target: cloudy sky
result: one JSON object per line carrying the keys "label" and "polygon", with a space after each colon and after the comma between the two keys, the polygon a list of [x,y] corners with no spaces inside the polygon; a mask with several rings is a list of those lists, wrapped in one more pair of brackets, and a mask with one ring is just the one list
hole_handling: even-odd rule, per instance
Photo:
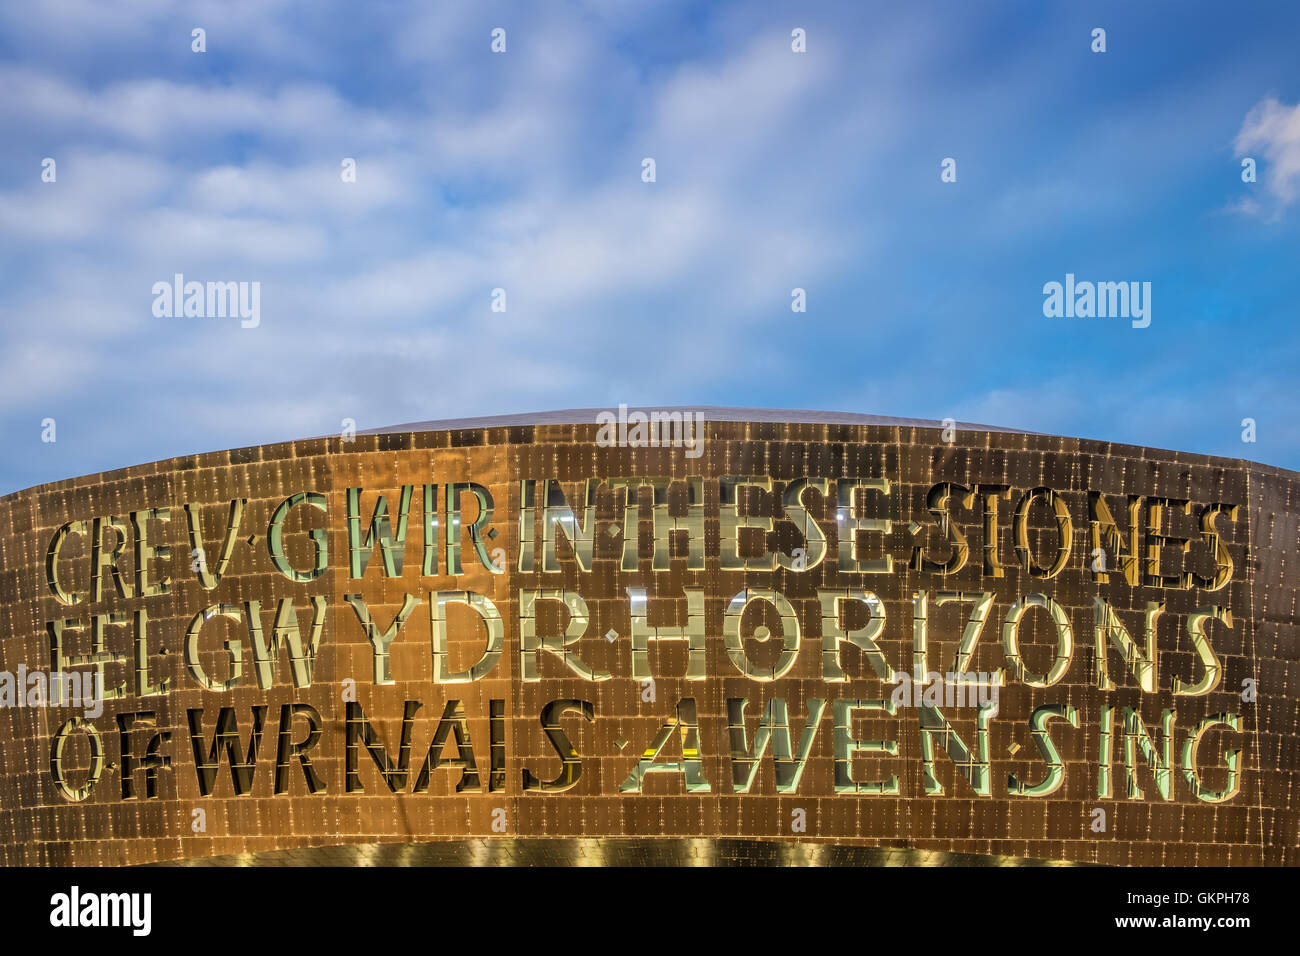
{"label": "cloudy sky", "polygon": [[[0,11],[0,356],[0,491],[175,455],[336,432],[349,417],[362,429],[416,420],[594,406],[698,404],[822,409],[980,422],[1300,466],[1300,65],[1300,7],[1274,3],[635,3],[619,0],[528,3],[131,2],[53,0]],[[1151,326],[1137,330],[1124,318],[1045,318],[1043,286],[1070,273],[1082,280],[1151,282]],[[260,282],[262,321],[154,316],[153,285],[179,273],[188,280]],[[807,312],[792,312],[792,289],[806,289]],[[1257,182],[1242,182],[1242,158],[1255,159]],[[1256,420],[1256,443],[1242,443],[1243,418]],[[940,181],[943,159],[956,160],[956,182]],[[806,30],[806,53],[791,51],[793,29]],[[506,289],[506,312],[492,312],[493,289]],[[57,441],[42,442],[42,420],[55,419]],[[505,29],[506,52],[491,51],[493,29]],[[206,30],[206,52],[192,52],[194,28]],[[356,160],[356,182],[340,175],[344,158]],[[642,181],[644,158],[655,159],[655,182]],[[1091,50],[1100,26],[1107,51]]]}

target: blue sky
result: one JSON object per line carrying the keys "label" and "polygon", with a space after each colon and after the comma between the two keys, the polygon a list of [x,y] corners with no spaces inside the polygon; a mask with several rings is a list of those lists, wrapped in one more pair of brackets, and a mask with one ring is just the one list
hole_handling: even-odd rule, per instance
{"label": "blue sky", "polygon": [[[362,429],[415,420],[593,406],[701,404],[821,409],[979,422],[1300,466],[1300,269],[1300,65],[1300,6],[1278,3],[627,3],[166,3],[65,0],[0,10],[0,410],[0,491],[180,454],[336,432],[349,417]],[[1042,287],[1070,272],[1084,280],[1152,282],[1152,323],[1044,317]],[[154,317],[152,286],[180,272],[189,280],[260,281],[262,321]],[[1257,160],[1258,182],[1242,183],[1241,157]],[[940,182],[943,158],[957,160],[957,182]],[[807,53],[791,52],[791,29],[806,30]],[[794,287],[806,289],[807,313],[790,311]],[[492,289],[506,289],[507,312],[491,312]],[[506,29],[506,53],[490,51],[493,28]],[[191,52],[192,28],[206,30],[206,53]],[[357,182],[341,181],[343,158],[356,158]],[[56,182],[41,182],[43,158],[56,159]],[[656,159],[656,182],[642,182],[642,158]],[[1241,441],[1245,417],[1257,421],[1257,443]],[[1095,27],[1106,29],[1106,53],[1091,52]],[[56,420],[56,442],[41,441],[44,418]]]}

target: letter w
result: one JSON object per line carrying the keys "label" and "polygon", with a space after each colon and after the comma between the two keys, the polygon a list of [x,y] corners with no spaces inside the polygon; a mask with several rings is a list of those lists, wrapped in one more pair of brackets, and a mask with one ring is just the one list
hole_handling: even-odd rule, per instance
{"label": "letter w", "polygon": [[239,741],[237,721],[233,707],[223,707],[219,713],[216,729],[209,752],[205,758],[203,749],[202,708],[188,709],[187,715],[201,796],[212,794],[220,760],[220,751],[223,747],[227,753],[236,796],[251,791],[258,746],[261,738],[266,706],[252,706],[253,725],[249,741],[247,763],[243,757]]}
{"label": "letter w", "polygon": [[381,549],[386,577],[400,577],[406,546],[406,536],[411,499],[414,486],[402,485],[400,495],[396,536],[393,535],[386,497],[379,494],[364,541],[361,532],[360,501],[361,488],[349,488],[346,493],[350,575],[354,579],[361,578],[370,560],[377,539]]}
{"label": "letter w", "polygon": [[825,708],[825,700],[812,698],[808,702],[808,715],[801,738],[797,756],[792,755],[787,703],[784,698],[772,698],[760,721],[752,752],[748,748],[745,713],[748,700],[744,698],[728,698],[728,713],[734,788],[737,793],[748,793],[756,780],[760,763],[771,741],[773,751],[777,793],[791,793],[797,790],[817,729]]}
{"label": "letter w", "polygon": [[264,635],[260,602],[255,600],[246,602],[246,614],[256,668],[258,684],[261,689],[269,689],[274,682],[274,673],[282,642],[288,649],[293,683],[295,687],[310,687],[326,615],[326,599],[323,595],[311,596],[313,611],[309,643],[304,646],[292,597],[280,599],[274,618],[269,646]]}

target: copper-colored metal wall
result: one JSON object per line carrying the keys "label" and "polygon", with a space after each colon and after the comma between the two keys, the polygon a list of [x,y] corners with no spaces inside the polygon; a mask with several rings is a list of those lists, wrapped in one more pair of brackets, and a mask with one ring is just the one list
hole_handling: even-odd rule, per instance
{"label": "copper-colored metal wall", "polygon": [[[710,422],[701,458],[674,448],[597,447],[595,425],[538,425],[318,439],[193,456],[42,486],[0,498],[0,670],[52,669],[48,622],[126,611],[129,622],[105,627],[108,684],[126,683],[126,693],[91,721],[102,739],[106,766],[86,800],[68,800],[51,778],[51,741],[76,708],[40,707],[0,709],[0,860],[8,864],[125,864],[323,845],[494,837],[630,837],[779,839],[1120,864],[1276,864],[1297,862],[1298,594],[1297,527],[1300,475],[1242,462],[1010,432],[961,431],[947,444],[936,428]],[[1073,627],[1074,655],[1062,681],[1040,690],[1009,677],[990,727],[991,796],[978,796],[936,740],[933,767],[944,794],[926,795],[917,707],[858,716],[854,738],[897,741],[898,753],[859,754],[852,767],[858,782],[899,777],[898,795],[835,793],[833,717],[828,702],[796,793],[777,795],[770,749],[748,794],[734,793],[727,700],[745,697],[748,745],[772,696],[786,698],[796,746],[812,699],[887,699],[891,692],[852,645],[841,650],[846,684],[824,680],[818,588],[868,588],[883,601],[887,618],[880,648],[896,670],[912,670],[914,591],[928,589],[932,669],[947,670],[972,605],[934,606],[934,591],[994,592],[993,609],[970,670],[1005,668],[1000,627],[1010,605],[1024,595],[1041,592],[1063,606]],[[619,476],[702,476],[706,493],[706,570],[690,571],[675,545],[669,571],[651,570],[652,528],[644,515],[639,570],[620,571],[622,513],[606,485],[598,491],[595,568],[580,572],[562,541],[560,573],[518,572],[520,479],[560,478],[572,506],[580,479]],[[1193,542],[1161,549],[1164,574],[1214,571],[1195,516],[1205,504],[1238,505],[1238,520],[1217,523],[1235,567],[1223,590],[1131,587],[1119,573],[1102,585],[1092,575],[1087,491],[1105,493],[1122,528],[1127,494],[1189,500],[1193,514],[1166,514],[1164,528]],[[148,524],[151,545],[171,546],[171,557],[151,561],[151,579],[172,579],[165,595],[123,598],[106,579],[103,598],[65,606],[48,587],[47,552],[62,524],[167,507],[171,517]],[[831,495],[806,498],[830,542],[825,560],[809,571],[722,571],[719,564],[719,482],[722,475],[770,475],[778,496],[754,499],[778,520],[768,545],[788,554],[805,542],[779,508],[784,482],[806,476],[832,479]],[[247,633],[233,623],[205,622],[200,659],[209,674],[228,674],[223,638],[243,638],[244,680],[225,693],[198,688],[183,660],[186,628],[205,606],[260,601],[266,631],[277,600],[292,597],[305,635],[315,595],[329,599],[311,687],[294,688],[282,650],[271,689],[258,688]],[[438,576],[422,577],[422,485],[474,480],[490,489],[507,573],[491,574],[463,541],[464,574],[449,577],[441,542]],[[481,592],[498,607],[505,626],[505,652],[487,677],[469,684],[433,684],[428,594],[449,589]],[[791,601],[803,637],[793,670],[774,682],[753,681],[736,670],[722,638],[726,605],[745,587],[774,589]],[[541,681],[519,680],[519,589],[562,588],[585,598],[591,625],[573,651],[612,680],[583,681],[552,654],[540,655]],[[955,522],[971,544],[967,566],[949,575],[909,569],[914,540],[940,561],[948,552],[926,496],[940,482],[1011,486],[998,544],[1005,577],[983,575],[983,513],[953,505]],[[1058,576],[1032,579],[1016,559],[1009,513],[1023,492],[1045,485],[1064,497],[1073,525],[1069,560]],[[345,489],[360,487],[363,526],[381,493],[394,511],[402,485],[415,485],[403,574],[385,578],[378,548],[361,580],[349,578]],[[201,709],[206,750],[222,707],[233,707],[246,748],[255,705],[267,707],[251,792],[237,797],[224,754],[211,795],[200,795],[186,711]],[[632,675],[628,586],[648,590],[650,625],[678,631],[686,621],[685,588],[705,589],[707,678],[688,681],[685,641],[651,642],[654,701]],[[1155,693],[1144,693],[1116,652],[1108,655],[1115,691],[1100,691],[1094,675],[1094,598],[1110,603],[1139,642],[1148,601],[1163,602]],[[862,535],[867,554],[894,556],[890,575],[838,572],[834,480],[884,477],[892,483],[890,496],[868,495],[868,515],[893,519],[891,533]],[[683,697],[696,701],[705,792],[687,792],[681,773],[650,773],[640,794],[619,789]],[[396,760],[404,702],[418,700],[403,795],[393,795],[363,747],[358,755],[362,793],[345,793],[345,697],[348,681],[381,743]],[[455,793],[460,769],[436,768],[426,793],[410,793],[445,705],[462,700],[483,792]],[[281,704],[310,703],[325,721],[312,761],[325,789],[311,795],[297,760],[287,769],[288,793],[273,793]],[[1170,801],[1138,751],[1139,800],[1127,798],[1123,708],[1134,707],[1156,742],[1164,708],[1176,710]],[[118,713],[153,711],[169,763],[148,798],[143,773],[134,773],[135,795],[123,799]],[[313,582],[293,582],[273,568],[266,543],[271,514],[287,497],[306,490],[326,496],[327,513],[296,507],[285,526],[286,553],[295,569],[311,566],[310,528],[328,529],[329,569]],[[523,769],[549,781],[561,766],[538,721],[545,704],[558,698],[590,701],[595,720],[570,712],[560,722],[581,759],[581,778],[563,793],[522,792]],[[1008,775],[1037,783],[1047,770],[1029,728],[1030,713],[1046,703],[1077,707],[1078,728],[1056,720],[1049,727],[1066,769],[1062,788],[1044,798],[1008,795]],[[1241,750],[1240,793],[1221,804],[1197,799],[1183,775],[1182,742],[1199,720],[1221,713],[1240,714],[1239,733],[1220,727],[1204,736],[1196,760],[1206,789],[1225,787],[1227,750]],[[217,587],[206,591],[192,571],[184,505],[197,506],[210,566],[234,498],[248,502],[229,566]],[[1207,632],[1223,671],[1209,695],[1172,696],[1172,678],[1193,684],[1203,669],[1185,626],[1194,608],[1229,607],[1232,627],[1211,620]],[[382,629],[412,593],[420,601],[391,647],[392,684],[375,686],[372,648],[345,595],[360,594]],[[485,647],[481,624],[460,606],[450,616],[450,667],[468,669]],[[1026,616],[1020,637],[1027,667],[1045,672],[1055,638],[1041,609]],[[146,610],[148,679],[171,681],[167,693],[137,698],[131,611]],[[71,536],[57,559],[68,588],[87,591],[91,558],[86,537]],[[490,781],[489,700],[506,700],[504,778]],[[1103,706],[1114,707],[1112,794],[1097,795]],[[1035,507],[1030,542],[1040,562],[1055,546],[1049,510]],[[67,777],[80,784],[90,763],[84,734],[77,733],[65,749]],[[974,709],[944,711],[966,744],[977,739]],[[750,658],[771,665],[781,640],[745,642]],[[780,634],[779,617],[751,609],[743,633],[761,624]],[[69,632],[65,654],[89,653],[91,632]],[[675,514],[684,506],[684,483],[669,492]],[[553,634],[559,617],[548,607],[539,626]],[[129,547],[117,565],[130,576],[137,567]],[[138,759],[152,728],[130,738]],[[681,759],[676,734],[661,758]]]}

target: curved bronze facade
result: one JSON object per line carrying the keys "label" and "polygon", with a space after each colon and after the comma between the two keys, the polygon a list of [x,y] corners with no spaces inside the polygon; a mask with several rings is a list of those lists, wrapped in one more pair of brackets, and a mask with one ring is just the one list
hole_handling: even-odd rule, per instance
{"label": "curved bronze facade", "polygon": [[1246,462],[992,429],[839,415],[704,410],[702,424],[621,410],[421,426],[196,455],[45,485],[0,498],[0,819],[5,864],[129,864],[345,845],[626,838],[709,841],[759,840],[909,850],[915,860],[961,856],[1130,864],[1287,864],[1297,862],[1298,474]]}

